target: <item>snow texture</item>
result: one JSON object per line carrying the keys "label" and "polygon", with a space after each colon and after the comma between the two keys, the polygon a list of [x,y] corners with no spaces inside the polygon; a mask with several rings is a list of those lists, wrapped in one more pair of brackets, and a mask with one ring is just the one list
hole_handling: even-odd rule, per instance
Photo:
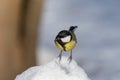
{"label": "snow texture", "polygon": [[33,67],[25,71],[21,74],[17,76],[15,80],[90,80],[87,76],[87,75],[83,69],[77,65],[77,64],[73,59],[69,65],[69,63],[68,58],[62,56],[62,58],[59,64],[59,59],[57,58],[47,64],[39,66]]}

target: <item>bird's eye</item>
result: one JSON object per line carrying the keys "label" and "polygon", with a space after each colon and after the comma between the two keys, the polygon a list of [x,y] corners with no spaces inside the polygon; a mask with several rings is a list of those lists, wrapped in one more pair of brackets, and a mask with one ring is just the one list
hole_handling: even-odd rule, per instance
{"label": "bird's eye", "polygon": [[63,37],[65,38],[61,38],[62,42],[70,42],[71,38],[70,34],[69,36]]}

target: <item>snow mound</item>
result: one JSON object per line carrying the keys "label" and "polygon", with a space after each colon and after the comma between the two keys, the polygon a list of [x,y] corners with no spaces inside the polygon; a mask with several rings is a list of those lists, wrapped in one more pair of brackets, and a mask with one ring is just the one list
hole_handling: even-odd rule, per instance
{"label": "snow mound", "polygon": [[78,66],[76,62],[75,62],[73,59],[69,65],[69,61],[67,60],[68,58],[62,56],[62,58],[60,62],[60,64],[58,58],[55,59],[47,64],[43,65],[30,68],[22,73],[23,74],[18,75],[15,80],[90,80],[87,76],[87,75],[82,68]]}

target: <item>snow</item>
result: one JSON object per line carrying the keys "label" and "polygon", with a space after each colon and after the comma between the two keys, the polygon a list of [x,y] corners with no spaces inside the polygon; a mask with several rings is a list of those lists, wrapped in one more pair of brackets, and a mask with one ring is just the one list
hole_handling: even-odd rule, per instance
{"label": "snow", "polygon": [[84,70],[79,66],[77,64],[75,60],[72,60],[71,63],[69,63],[68,58],[69,57],[66,57],[62,56],[62,58],[59,64],[59,58],[56,58],[47,64],[41,65],[42,66],[37,66],[30,68],[19,75],[17,76],[15,80],[90,80]]}

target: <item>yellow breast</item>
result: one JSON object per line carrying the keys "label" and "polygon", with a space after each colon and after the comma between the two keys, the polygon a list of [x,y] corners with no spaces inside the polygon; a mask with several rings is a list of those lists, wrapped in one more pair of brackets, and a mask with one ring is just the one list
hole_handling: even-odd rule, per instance
{"label": "yellow breast", "polygon": [[55,42],[56,46],[61,50],[64,50],[62,46],[56,41]]}
{"label": "yellow breast", "polygon": [[75,41],[72,41],[66,44],[65,45],[65,49],[66,51],[70,51],[71,50],[75,47],[76,43]]}
{"label": "yellow breast", "polygon": [[[65,45],[65,50],[68,51],[72,50],[74,48],[76,44],[76,42],[74,41],[70,41],[70,42],[65,44],[64,47]],[[64,50],[64,48],[56,41],[55,40],[56,45],[59,49]]]}

